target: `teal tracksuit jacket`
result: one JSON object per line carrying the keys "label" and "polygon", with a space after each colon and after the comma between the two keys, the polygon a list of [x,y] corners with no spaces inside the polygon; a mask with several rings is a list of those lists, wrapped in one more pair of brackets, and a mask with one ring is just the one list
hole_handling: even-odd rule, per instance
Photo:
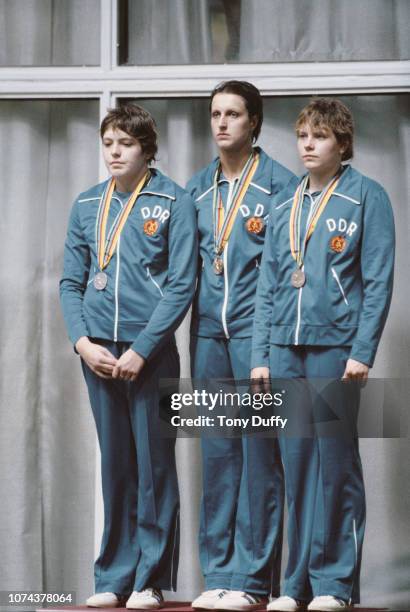
{"label": "teal tracksuit jacket", "polygon": [[[224,271],[223,275],[216,275],[213,270],[214,250],[214,240],[212,219],[213,193],[213,184],[215,172],[219,163],[218,157],[211,164],[196,174],[187,184],[187,190],[193,197],[197,213],[198,223],[200,260],[198,275],[198,284],[194,300],[191,331],[193,335],[218,338],[247,337],[252,336],[252,329],[256,289],[259,273],[259,269],[272,197],[286,187],[289,182],[296,185],[296,178],[292,172],[265,154],[263,150],[257,148],[260,154],[259,165],[240,208],[228,243],[223,251]],[[225,207],[233,185],[221,174],[219,182],[219,187]],[[254,217],[263,219],[263,226],[260,232],[250,232],[248,221]]]}
{"label": "teal tracksuit jacket", "polygon": [[[394,221],[389,199],[384,189],[378,184],[347,165],[308,243],[304,263],[306,282],[302,288],[296,290],[291,284],[291,274],[297,268],[289,248],[289,218],[295,189],[287,188],[274,199],[257,293],[252,360],[252,367],[269,365],[269,344],[289,345],[351,346],[350,358],[372,366],[389,308],[392,293],[394,262]],[[309,202],[301,222],[306,224]]]}
{"label": "teal tracksuit jacket", "polygon": [[[107,287],[101,292],[94,288],[93,279],[98,270],[96,236],[96,217],[100,201],[108,182],[102,183],[81,194],[75,202],[70,217],[65,248],[63,276],[60,285],[61,302],[70,340],[75,344],[82,335],[116,341],[130,342],[132,349],[147,359],[169,339],[182,320],[192,300],[195,286],[196,266],[196,245],[197,241],[195,213],[190,196],[172,181],[157,170],[152,170],[151,178],[138,197],[129,216],[113,256],[105,271],[108,275]],[[113,197],[107,225],[107,231],[123,206],[120,198]],[[158,228],[151,236],[146,224],[151,220],[157,221]]]}

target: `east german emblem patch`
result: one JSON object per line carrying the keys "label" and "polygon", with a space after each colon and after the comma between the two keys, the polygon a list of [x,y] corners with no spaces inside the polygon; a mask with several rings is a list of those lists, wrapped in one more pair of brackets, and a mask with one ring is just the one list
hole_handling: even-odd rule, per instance
{"label": "east german emblem patch", "polygon": [[263,229],[264,227],[264,222],[262,218],[258,217],[250,217],[246,222],[246,228],[249,233],[259,234]]}
{"label": "east german emblem patch", "polygon": [[157,232],[158,228],[158,223],[159,222],[154,219],[150,219],[146,221],[145,222],[143,228],[145,233],[150,236],[154,235]]}
{"label": "east german emblem patch", "polygon": [[330,244],[330,248],[334,251],[338,253],[340,253],[345,249],[346,245],[346,239],[342,236],[336,236],[331,239]]}

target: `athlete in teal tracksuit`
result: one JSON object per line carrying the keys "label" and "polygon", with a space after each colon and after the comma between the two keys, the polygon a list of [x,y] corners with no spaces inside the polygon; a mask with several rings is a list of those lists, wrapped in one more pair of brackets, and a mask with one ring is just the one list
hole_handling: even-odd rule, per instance
{"label": "athlete in teal tracksuit", "polygon": [[[252,148],[252,140],[258,136],[262,120],[262,102],[258,90],[248,83],[232,81],[222,84],[214,90],[211,100],[211,127],[220,155],[190,180],[187,187],[194,200],[198,221],[200,257],[198,283],[193,306],[191,333],[191,365],[193,377],[197,379],[229,378],[248,380],[255,293],[271,198],[293,179],[292,173],[257,148]],[[264,596],[278,589],[281,553],[282,499],[282,476],[276,441],[258,438],[227,439],[205,437],[202,441],[203,463],[203,493],[200,528],[200,558],[206,586],[209,590],[192,602],[194,608],[238,609],[249,609],[259,604],[256,597],[234,599],[237,591]],[[222,251],[218,250],[215,213],[220,202],[225,218],[237,206],[231,232]],[[243,198],[238,202],[238,191],[247,171],[247,164],[253,164],[256,157],[259,161]],[[270,478],[275,472],[275,482]]]}
{"label": "athlete in teal tracksuit", "polygon": [[[173,440],[160,438],[158,417],[158,379],[179,377],[179,360],[173,333],[185,315],[193,296],[196,271],[196,224],[194,208],[191,197],[167,177],[147,165],[156,152],[155,124],[147,112],[133,104],[110,111],[103,122],[101,132],[105,161],[113,178],[93,187],[78,197],[71,212],[65,247],[64,271],[61,283],[61,302],[70,339],[81,356],[101,449],[104,508],[104,530],[100,554],[95,565],[96,595],[89,598],[88,605],[98,607],[114,605],[134,591],[127,604],[129,608],[159,607],[161,602],[160,588],[175,589],[178,560],[179,504]],[[119,225],[137,183],[138,195],[121,230]],[[106,207],[111,185],[114,189],[110,204]],[[115,244],[115,229],[120,236]],[[109,259],[110,243],[114,251]]]}
{"label": "athlete in teal tracksuit", "polygon": [[[257,293],[252,356],[252,377],[259,378],[283,378],[365,379],[374,359],[388,311],[392,292],[394,257],[394,224],[390,202],[383,188],[348,165],[341,168],[341,161],[352,156],[352,119],[349,110],[337,100],[316,99],[301,112],[296,126],[299,152],[309,172],[299,185],[298,191],[289,187],[275,197],[263,256]],[[315,437],[280,437],[280,446],[285,472],[289,512],[289,558],[282,597],[269,605],[268,610],[298,610],[313,597],[308,610],[345,610],[351,602],[359,602],[359,577],[365,518],[365,501],[362,471],[356,435],[331,437],[321,436],[318,424]],[[331,410],[343,421],[351,422],[354,432],[358,398],[350,388],[340,384],[337,394],[330,401]],[[296,382],[292,399],[287,399],[290,411],[306,404],[306,395],[298,394]],[[313,420],[320,421],[320,407],[313,399]]]}

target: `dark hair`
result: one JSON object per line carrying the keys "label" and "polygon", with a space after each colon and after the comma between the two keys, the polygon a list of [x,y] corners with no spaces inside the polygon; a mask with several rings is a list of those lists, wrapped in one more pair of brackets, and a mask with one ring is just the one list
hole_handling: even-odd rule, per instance
{"label": "dark hair", "polygon": [[115,108],[109,109],[107,114],[102,121],[100,128],[100,135],[102,139],[106,131],[109,127],[121,130],[138,140],[145,155],[148,163],[154,161],[157,150],[157,131],[155,121],[149,112],[136,104],[132,103],[127,103]]}
{"label": "dark hair", "polygon": [[325,127],[330,129],[334,134],[339,145],[343,146],[342,161],[345,161],[353,157],[353,143],[354,125],[352,113],[340,100],[334,98],[316,97],[311,100],[308,105],[303,108],[299,114],[294,127],[297,132],[301,127],[307,123],[314,127]]}
{"label": "dark hair", "polygon": [[250,118],[256,116],[257,118],[257,123],[253,131],[253,142],[256,141],[260,133],[263,120],[263,102],[262,97],[258,89],[252,84],[246,81],[229,80],[219,83],[214,89],[211,94],[209,106],[211,112],[212,102],[215,95],[221,93],[229,93],[239,95],[244,99],[246,108]]}

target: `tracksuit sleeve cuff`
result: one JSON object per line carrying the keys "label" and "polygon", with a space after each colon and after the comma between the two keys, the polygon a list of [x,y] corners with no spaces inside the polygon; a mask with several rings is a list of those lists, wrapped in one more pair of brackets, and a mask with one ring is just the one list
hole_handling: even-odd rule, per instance
{"label": "tracksuit sleeve cuff", "polygon": [[142,331],[133,343],[130,348],[133,350],[146,360],[148,360],[157,347],[158,343],[151,338],[143,331]]}
{"label": "tracksuit sleeve cuff", "polygon": [[353,344],[350,355],[350,358],[372,367],[375,359],[376,349],[370,345],[366,343],[359,341],[355,341]]}
{"label": "tracksuit sleeve cuff", "polygon": [[70,339],[72,343],[75,352],[77,353],[76,347],[75,349],[76,344],[81,337],[89,337],[89,333],[87,329],[84,325],[79,325],[72,329],[70,333]]}
{"label": "tracksuit sleeve cuff", "polygon": [[253,369],[257,367],[268,367],[269,369],[269,357],[270,356],[259,353],[253,353],[251,357],[251,369]]}

